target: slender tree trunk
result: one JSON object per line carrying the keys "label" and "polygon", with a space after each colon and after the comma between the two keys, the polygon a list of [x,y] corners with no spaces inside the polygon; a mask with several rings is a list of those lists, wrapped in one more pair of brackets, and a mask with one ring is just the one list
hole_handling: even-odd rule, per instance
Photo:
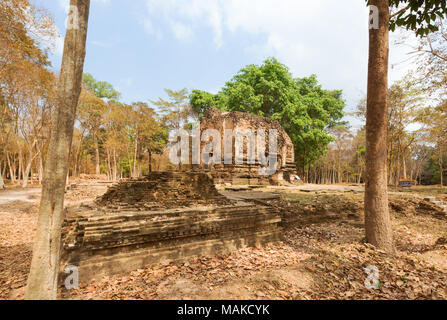
{"label": "slender tree trunk", "polygon": [[40,145],[38,144],[36,144],[36,146],[38,154],[38,159],[37,163],[38,167],[38,182],[41,186],[42,183],[43,177],[43,161],[42,148],[38,146]]}
{"label": "slender tree trunk", "polygon": [[398,140],[398,144],[396,162],[396,171],[395,184],[396,188],[399,184],[400,179],[401,181],[401,170],[402,172],[401,163],[401,157],[402,159],[401,150],[401,146],[400,137]]}
{"label": "slender tree trunk", "polygon": [[135,142],[134,149],[133,162],[132,177],[136,177],[138,176],[137,169],[137,154],[138,144],[138,140],[136,137]]}
{"label": "slender tree trunk", "polygon": [[4,189],[5,187],[5,186],[3,178],[3,174],[2,165],[0,162],[0,190]]}
{"label": "slender tree trunk", "polygon": [[403,179],[407,179],[407,172],[406,159],[404,154],[402,159],[403,175]]}
{"label": "slender tree trunk", "polygon": [[58,84],[56,116],[53,120],[52,131],[46,158],[42,191],[39,214],[33,249],[33,256],[25,295],[25,299],[57,299],[58,274],[60,270],[60,262],[61,228],[63,217],[64,194],[69,163],[69,156],[73,135],[73,130],[77,105],[80,93],[84,61],[90,0],[70,0],[70,11],[64,46],[64,51],[61,70]]}
{"label": "slender tree trunk", "polygon": [[9,153],[7,151],[6,155],[9,169],[10,173],[11,184],[15,184],[15,163],[14,166],[13,166],[10,159]]}
{"label": "slender tree trunk", "polygon": [[[4,177],[6,173],[7,162],[6,161],[6,148],[4,148],[3,155],[3,160],[0,161],[0,190],[5,189]],[[4,166],[3,164],[4,162]]]}
{"label": "slender tree trunk", "polygon": [[112,172],[111,161],[110,150],[111,149],[107,148],[107,170],[108,180],[111,181],[112,179]]}
{"label": "slender tree trunk", "polygon": [[95,174],[98,175],[100,174],[100,160],[99,149],[99,145],[98,141],[97,136],[98,135],[94,134],[94,138],[95,154]]}
{"label": "slender tree trunk", "polygon": [[[387,164],[388,181],[388,184],[392,184],[392,158],[390,154]],[[387,153],[389,154],[389,150]]]}
{"label": "slender tree trunk", "polygon": [[443,181],[443,152],[441,144],[439,147],[439,158],[440,174],[440,180],[441,186],[442,188],[444,184]]}
{"label": "slender tree trunk", "polygon": [[[37,142],[37,140],[35,140],[31,146],[30,146],[27,165],[26,166],[24,169],[23,174],[23,181],[22,185],[25,189],[28,185],[29,178],[32,166],[32,164],[36,155],[33,155],[33,150]],[[32,172],[31,174],[31,182],[32,180]]]}
{"label": "slender tree trunk", "polygon": [[20,184],[22,174],[23,160],[22,150],[20,144],[20,140],[18,143],[18,163],[19,161],[18,167],[17,180],[17,184]]}
{"label": "slender tree trunk", "polygon": [[149,170],[149,174],[152,173],[152,153],[150,149],[148,151],[148,156],[149,164],[148,166]]}
{"label": "slender tree trunk", "polygon": [[77,178],[78,176],[78,168],[77,159],[75,158],[73,166],[73,178]]}
{"label": "slender tree trunk", "polygon": [[310,182],[309,170],[309,166],[306,166],[306,182],[310,183],[308,182]]}
{"label": "slender tree trunk", "polygon": [[80,157],[81,159],[80,155],[82,150],[82,144],[84,139],[85,129],[84,129],[81,134],[81,136],[79,142],[79,146],[76,152],[75,158],[74,171],[74,177],[77,178],[79,177],[80,173],[81,164]]}
{"label": "slender tree trunk", "polygon": [[118,172],[117,167],[116,150],[114,147],[113,152],[113,160],[114,164],[113,171],[113,181],[116,181],[117,179],[117,175],[118,177],[117,172]]}
{"label": "slender tree trunk", "polygon": [[39,183],[41,186],[43,179],[43,159],[41,154],[39,154],[39,173],[38,171],[39,179]]}
{"label": "slender tree trunk", "polygon": [[341,158],[340,151],[338,152],[337,169],[337,181],[338,179],[337,183],[342,183],[342,179],[341,166],[341,160],[340,160]]}
{"label": "slender tree trunk", "polygon": [[365,202],[365,220],[366,240],[375,246],[388,252],[394,252],[393,239],[388,204],[387,183],[387,101],[388,79],[389,35],[389,21],[390,17],[388,0],[371,0],[371,5],[375,5],[379,10],[379,29],[369,29],[369,54],[368,79],[366,134],[366,171]]}

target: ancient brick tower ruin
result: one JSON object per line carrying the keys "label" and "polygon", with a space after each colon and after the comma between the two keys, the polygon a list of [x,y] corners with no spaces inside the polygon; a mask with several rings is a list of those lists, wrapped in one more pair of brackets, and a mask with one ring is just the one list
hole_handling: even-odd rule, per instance
{"label": "ancient brick tower ruin", "polygon": [[[294,158],[294,147],[290,138],[278,121],[268,118],[240,112],[228,112],[215,109],[209,109],[204,115],[200,123],[201,136],[208,129],[212,129],[216,130],[220,133],[221,139],[220,145],[224,146],[225,130],[242,131],[249,129],[255,131],[260,129],[266,131],[265,149],[268,153],[268,133],[270,129],[277,129],[277,161],[276,172],[271,175],[260,175],[259,172],[261,165],[258,161],[251,165],[247,160],[247,148],[246,139],[244,146],[242,164],[236,164],[234,147],[232,151],[233,164],[224,164],[224,151],[221,152],[221,164],[205,164],[200,158],[200,165],[193,167],[196,169],[207,171],[211,174],[216,184],[220,184],[229,183],[235,185],[280,185],[300,182],[296,172],[296,166]],[[200,152],[204,149],[208,142],[201,141]],[[233,146],[235,145],[233,137]]]}
{"label": "ancient brick tower ruin", "polygon": [[230,251],[245,246],[251,246],[279,240],[278,224],[281,220],[280,215],[274,208],[256,204],[230,200],[221,195],[215,188],[213,181],[207,174],[199,172],[160,172],[143,178],[126,180],[114,185],[93,204],[67,209],[62,236],[62,268],[68,265],[78,266],[80,282],[86,282],[94,278],[99,279],[103,276],[126,272],[157,263],[180,260],[196,255],[204,255]]}

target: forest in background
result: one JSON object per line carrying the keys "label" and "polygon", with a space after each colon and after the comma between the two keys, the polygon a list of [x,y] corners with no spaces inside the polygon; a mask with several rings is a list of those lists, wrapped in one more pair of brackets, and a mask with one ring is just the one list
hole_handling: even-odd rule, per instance
{"label": "forest in background", "polygon": [[[359,102],[355,111],[346,112],[341,89],[332,91],[323,89],[315,76],[294,79],[287,67],[272,57],[261,65],[247,65],[216,94],[195,90],[166,90],[168,98],[141,102],[124,103],[112,85],[87,73],[83,77],[83,87],[79,103],[70,160],[70,177],[78,177],[84,174],[103,175],[112,180],[146,174],[152,170],[175,170],[176,166],[170,165],[165,151],[170,129],[185,127],[196,121],[207,108],[213,107],[231,111],[242,111],[278,119],[291,137],[295,146],[298,172],[304,181],[316,183],[363,183],[365,167],[365,129],[354,130],[345,120],[347,115],[365,122],[366,98]],[[52,72],[48,56],[48,40],[58,37],[52,18],[45,10],[33,7],[27,0],[8,0],[0,2],[0,189],[6,184],[26,186],[41,183],[43,177],[44,157],[48,147],[52,116],[55,108],[55,94],[58,75]],[[439,20],[439,31],[422,38],[416,46],[408,49],[417,69],[389,88],[388,129],[388,182],[395,186],[402,179],[414,180],[421,184],[444,184],[446,156],[447,84],[447,30],[444,20]]]}

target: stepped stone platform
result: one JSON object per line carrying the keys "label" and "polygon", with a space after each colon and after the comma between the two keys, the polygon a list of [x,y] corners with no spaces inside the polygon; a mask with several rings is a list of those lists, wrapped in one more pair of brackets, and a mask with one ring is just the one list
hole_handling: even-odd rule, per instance
{"label": "stepped stone platform", "polygon": [[122,209],[128,207],[130,208],[153,209],[187,207],[194,205],[202,205],[211,204],[220,205],[231,204],[232,202],[219,193],[214,186],[213,182],[205,173],[183,172],[154,172],[148,176],[136,179],[130,179],[119,183],[109,188],[107,192],[100,198],[95,201],[97,205],[113,209]]}
{"label": "stepped stone platform", "polygon": [[212,179],[204,173],[192,172],[166,172],[152,174],[145,178],[127,180],[110,187],[108,191],[93,204],[68,209],[63,227],[62,240],[63,245],[62,258],[62,268],[67,265],[74,265],[79,267],[79,279],[83,283],[106,276],[131,271],[153,264],[184,260],[195,255],[210,255],[219,252],[230,252],[238,248],[276,241],[280,238],[278,225],[281,220],[279,213],[271,207],[229,199],[219,193],[215,188]]}

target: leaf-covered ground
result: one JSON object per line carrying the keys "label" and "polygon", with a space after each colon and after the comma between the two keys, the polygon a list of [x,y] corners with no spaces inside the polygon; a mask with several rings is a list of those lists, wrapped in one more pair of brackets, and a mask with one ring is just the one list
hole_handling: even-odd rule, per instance
{"label": "leaf-covered ground", "polygon": [[[84,285],[78,290],[67,291],[61,287],[60,298],[67,299],[447,299],[447,219],[440,210],[413,194],[391,193],[392,220],[397,251],[395,255],[386,254],[363,242],[362,194],[357,192],[320,191],[307,193],[291,190],[282,192],[282,199],[269,203],[287,211],[289,215],[296,215],[297,220],[282,230],[284,241],[264,247],[242,249],[231,254],[192,258],[187,263],[175,263],[138,270],[125,275],[109,277]],[[17,201],[7,204],[0,205],[0,299],[22,299],[31,256],[32,242],[37,213],[37,203]],[[378,289],[367,289],[364,284],[368,276],[364,269],[369,266],[376,266],[379,272]],[[82,194],[68,194],[68,200],[77,201],[94,196],[84,190]]]}

